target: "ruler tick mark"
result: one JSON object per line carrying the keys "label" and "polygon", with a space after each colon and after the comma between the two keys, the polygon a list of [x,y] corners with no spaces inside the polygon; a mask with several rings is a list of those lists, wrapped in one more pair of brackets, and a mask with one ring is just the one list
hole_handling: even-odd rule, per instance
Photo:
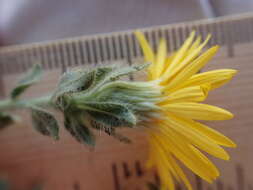
{"label": "ruler tick mark", "polygon": [[143,171],[141,167],[141,165],[139,161],[136,161],[135,164],[136,173],[138,177],[142,176],[143,175]]}
{"label": "ruler tick mark", "polygon": [[129,178],[131,175],[131,173],[128,166],[126,162],[123,162],[123,169],[125,178]]}
{"label": "ruler tick mark", "polygon": [[116,164],[114,164],[116,163],[112,164],[112,171],[114,182],[114,189],[116,190],[120,190],[120,186],[118,172]]}
{"label": "ruler tick mark", "polygon": [[75,182],[73,185],[73,189],[76,190],[81,190],[81,188],[79,182]]}
{"label": "ruler tick mark", "polygon": [[85,41],[85,47],[86,53],[85,51],[87,58],[87,63],[91,63],[91,54],[90,50],[91,52],[89,45],[89,41],[87,41],[89,40]]}
{"label": "ruler tick mark", "polygon": [[74,63],[75,65],[79,65],[79,61],[80,57],[78,54],[77,46],[76,48],[77,43],[73,41],[71,44],[72,45],[73,55]]}
{"label": "ruler tick mark", "polygon": [[241,190],[244,190],[244,183],[245,185],[244,180],[244,172],[242,167],[238,164],[236,167],[237,181],[237,186],[238,184],[237,188]]}
{"label": "ruler tick mark", "polygon": [[84,50],[82,41],[80,40],[78,43],[78,49],[80,53],[80,61],[81,65],[85,63],[84,54]]}

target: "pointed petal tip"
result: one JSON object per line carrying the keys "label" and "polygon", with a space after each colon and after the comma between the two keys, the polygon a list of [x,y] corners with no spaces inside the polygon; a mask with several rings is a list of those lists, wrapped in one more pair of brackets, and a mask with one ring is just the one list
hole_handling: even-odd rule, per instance
{"label": "pointed petal tip", "polygon": [[220,46],[218,45],[216,45],[212,47],[216,52],[219,50]]}
{"label": "pointed petal tip", "polygon": [[160,43],[165,43],[166,45],[166,39],[165,38],[161,38],[160,41]]}
{"label": "pointed petal tip", "polygon": [[237,144],[232,141],[231,142],[229,147],[232,148],[237,148]]}
{"label": "pointed petal tip", "polygon": [[234,69],[230,69],[233,71],[231,73],[233,77],[234,76],[240,71]]}
{"label": "pointed petal tip", "polygon": [[143,33],[139,30],[135,30],[134,32],[135,36],[137,34],[141,34]]}
{"label": "pointed petal tip", "polygon": [[192,30],[192,31],[189,36],[195,36],[196,32],[196,30]]}
{"label": "pointed petal tip", "polygon": [[221,159],[226,160],[224,161],[229,161],[230,159],[230,157],[228,153],[226,151],[225,153]]}
{"label": "pointed petal tip", "polygon": [[212,184],[220,177],[220,173],[215,176],[213,176],[211,183]]}
{"label": "pointed petal tip", "polygon": [[209,33],[206,35],[212,37],[212,35],[213,34]]}
{"label": "pointed petal tip", "polygon": [[231,145],[231,148],[237,148],[237,144],[234,143],[232,147]]}
{"label": "pointed petal tip", "polygon": [[235,75],[238,73],[238,70],[234,69],[221,69],[224,73],[225,74],[234,76]]}
{"label": "pointed petal tip", "polygon": [[206,38],[207,43],[208,42],[212,36],[210,33],[209,33]]}
{"label": "pointed petal tip", "polygon": [[228,119],[233,119],[234,118],[234,114],[233,114],[230,112],[228,112]]}
{"label": "pointed petal tip", "polygon": [[226,74],[232,77],[236,75],[239,71],[235,69],[224,69],[224,74]]}
{"label": "pointed petal tip", "polygon": [[215,174],[217,175],[211,177],[210,184],[213,184],[215,181],[216,180],[220,177],[220,173]]}
{"label": "pointed petal tip", "polygon": [[234,118],[234,114],[233,114],[227,110],[221,108],[222,110],[221,114],[224,116],[219,119],[220,120],[230,120]]}
{"label": "pointed petal tip", "polygon": [[229,138],[224,136],[226,142],[223,144],[219,144],[225,147],[232,148],[237,148],[237,144],[234,142]]}

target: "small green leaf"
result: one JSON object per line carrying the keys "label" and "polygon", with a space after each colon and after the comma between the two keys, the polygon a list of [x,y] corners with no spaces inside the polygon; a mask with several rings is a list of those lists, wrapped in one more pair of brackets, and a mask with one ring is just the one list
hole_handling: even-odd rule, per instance
{"label": "small green leaf", "polygon": [[90,88],[93,88],[97,86],[98,84],[107,82],[106,78],[108,78],[106,77],[111,75],[109,74],[114,72],[112,71],[114,71],[116,67],[113,65],[109,65],[111,66],[107,66],[99,67],[93,70],[94,74],[94,79],[92,84]]}
{"label": "small green leaf", "polygon": [[14,123],[15,119],[12,115],[9,114],[4,112],[0,112],[0,130],[5,128]]}
{"label": "small green leaf", "polygon": [[88,127],[86,127],[84,123],[77,117],[73,116],[66,116],[65,114],[65,119],[64,123],[65,127],[70,133],[78,142],[92,146],[95,146],[95,138],[91,131],[90,131]]}
{"label": "small green leaf", "polygon": [[44,135],[53,137],[56,140],[60,139],[59,138],[59,127],[57,121],[54,116],[50,113],[42,109],[33,107],[32,110],[32,119],[34,128],[39,132]]}
{"label": "small green leaf", "polygon": [[52,99],[55,104],[60,108],[65,108],[64,104],[64,100],[63,96],[67,95],[71,97],[72,95],[76,97],[78,96],[87,98],[88,97],[93,98],[93,94],[97,92],[103,86],[107,83],[114,81],[118,79],[122,76],[130,74],[146,67],[143,65],[124,67],[116,65],[108,65],[106,66],[101,66],[96,68],[89,71],[79,69],[71,71],[65,73],[61,79],[57,89],[56,90]]}
{"label": "small green leaf", "polygon": [[32,69],[25,74],[18,83],[16,87],[12,90],[11,94],[11,98],[14,99],[21,95],[25,90],[35,83],[36,83],[41,79],[42,75],[42,67],[39,64],[33,65]]}
{"label": "small green leaf", "polygon": [[111,72],[113,71],[114,67],[112,66],[103,66],[105,67],[100,67],[87,71],[82,69],[78,69],[66,72],[62,77],[59,84],[54,96],[55,99],[67,93],[73,93],[78,92],[85,91],[94,87],[101,81]]}
{"label": "small green leaf", "polygon": [[114,67],[110,65],[111,66],[105,66],[96,68],[88,71],[80,68],[70,71],[66,72],[61,78],[58,87],[55,94],[58,96],[66,93],[70,93],[84,91],[93,86],[98,82],[100,81],[112,71],[113,71]]}
{"label": "small green leaf", "polygon": [[81,109],[82,109],[86,111],[91,115],[94,120],[104,124],[105,125],[113,127],[122,126],[128,126],[132,127],[136,125],[137,121],[135,116],[130,109],[128,109],[126,105],[117,103],[107,102],[79,102],[77,106]]}
{"label": "small green leaf", "polygon": [[105,84],[119,79],[120,77],[132,74],[133,73],[141,70],[145,68],[147,64],[141,64],[143,65],[127,66],[111,65],[103,67],[96,68],[95,71],[96,73],[93,84],[91,87],[91,89],[98,89]]}
{"label": "small green leaf", "polygon": [[78,92],[87,89],[92,83],[93,79],[93,75],[92,73],[88,73],[87,71],[79,69],[77,69],[75,70],[66,72],[61,78],[58,87],[55,92],[54,97],[55,98],[57,98],[62,95],[68,93]]}

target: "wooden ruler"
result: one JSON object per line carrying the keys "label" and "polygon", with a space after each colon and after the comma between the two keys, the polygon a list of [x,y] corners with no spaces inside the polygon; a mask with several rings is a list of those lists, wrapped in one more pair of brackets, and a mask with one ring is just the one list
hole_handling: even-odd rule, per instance
{"label": "wooden ruler", "polygon": [[[28,113],[21,112],[23,122],[11,127],[0,133],[0,176],[6,177],[15,184],[14,189],[26,189],[38,182],[43,184],[46,190],[102,190],[145,190],[148,181],[159,185],[159,179],[154,171],[146,171],[144,164],[147,156],[147,144],[143,131],[125,131],[134,143],[130,145],[123,144],[114,139],[103,134],[97,133],[97,146],[95,150],[91,151],[86,147],[77,143],[62,127],[61,132],[61,140],[57,142],[36,133],[31,127]],[[169,52],[177,49],[192,30],[196,30],[202,37],[210,33],[214,36],[209,45],[218,44],[222,46],[218,54],[214,59],[204,70],[220,68],[234,68],[240,71],[237,77],[228,85],[211,93],[207,102],[231,110],[236,116],[232,121],[214,122],[209,125],[237,141],[238,148],[228,150],[231,155],[231,161],[227,162],[213,159],[221,171],[221,177],[212,185],[207,184],[187,171],[196,190],[249,190],[253,189],[252,161],[253,157],[253,137],[253,53],[253,14],[246,15],[234,16],[200,21],[147,28],[142,30],[155,49],[160,37],[164,37],[168,40]],[[101,35],[80,37],[58,41],[6,47],[0,49],[0,73],[1,81],[0,86],[2,94],[7,94],[14,85],[18,77],[34,63],[40,62],[46,70],[44,80],[38,85],[33,87],[26,93],[25,97],[37,96],[54,89],[61,73],[68,68],[72,67],[98,63],[123,61],[130,64],[142,56],[140,49],[132,31],[127,31]],[[179,185],[177,189],[184,189]]]}

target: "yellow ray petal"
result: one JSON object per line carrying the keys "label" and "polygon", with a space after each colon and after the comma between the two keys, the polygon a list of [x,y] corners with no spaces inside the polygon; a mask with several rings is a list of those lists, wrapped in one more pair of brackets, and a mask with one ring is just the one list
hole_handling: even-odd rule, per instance
{"label": "yellow ray petal", "polygon": [[155,59],[155,56],[153,51],[146,39],[144,35],[144,34],[139,31],[137,31],[136,30],[135,35],[139,42],[141,47],[146,61],[149,62],[153,63]]}
{"label": "yellow ray petal", "polygon": [[177,67],[177,66],[184,56],[187,50],[190,46],[191,45],[195,35],[195,31],[194,31],[192,32],[191,32],[190,36],[186,39],[184,43],[178,51],[177,51],[175,56],[173,60],[172,61],[172,62],[168,68],[168,69],[167,73],[168,72],[172,70],[176,67]]}
{"label": "yellow ray petal", "polygon": [[[174,188],[174,185],[172,177],[170,173],[169,168],[167,168],[167,160],[161,159],[162,158],[166,158],[163,156],[165,156],[163,152],[161,152],[161,146],[158,145],[158,142],[153,142],[155,141],[151,138],[149,139],[150,143],[150,152],[152,157],[149,158],[153,165],[154,166],[156,166],[157,170],[158,173],[161,179],[161,182],[164,189],[170,188]],[[165,160],[165,164],[164,162]]]}
{"label": "yellow ray petal", "polygon": [[176,162],[174,158],[170,155],[172,154],[168,154],[167,157],[168,160],[174,168],[175,171],[185,185],[188,190],[192,190],[192,187],[188,179],[183,171],[180,167]]}
{"label": "yellow ray petal", "polygon": [[162,73],[163,72],[166,58],[167,50],[166,43],[165,39],[161,39],[158,49],[158,51],[155,65],[153,66],[155,67],[154,72],[154,79],[157,79]]}
{"label": "yellow ray petal", "polygon": [[219,170],[217,168],[207,157],[196,148],[194,146],[190,145],[188,146],[193,150],[197,157],[201,158],[204,162],[208,164],[211,169],[212,167],[212,171],[214,171],[215,175],[216,176],[212,179],[216,179],[219,175],[220,176]]}
{"label": "yellow ray petal", "polygon": [[[190,144],[189,144],[187,139],[178,133],[171,129],[171,127],[166,125],[161,125],[160,128],[162,130],[162,134],[156,135],[156,140],[160,142],[162,146],[166,148],[181,161],[190,169],[195,173],[204,179],[209,182],[216,177],[217,177],[217,172],[213,170],[207,162],[203,161],[203,159],[197,156],[191,148],[189,148]],[[172,140],[177,138],[177,141]]]}
{"label": "yellow ray petal", "polygon": [[[156,150],[156,162],[159,162],[161,165],[162,166],[166,168],[167,166],[168,172],[170,171],[177,180],[178,181],[182,181],[186,186],[188,190],[192,190],[192,187],[189,181],[182,170],[178,165],[172,156],[169,152],[166,152],[166,149],[163,149],[162,145],[160,145],[157,141],[153,141],[150,145],[154,147],[152,148]],[[167,179],[166,180],[167,182]]]}
{"label": "yellow ray petal", "polygon": [[176,87],[176,89],[192,86],[200,85],[205,84],[210,84],[212,90],[213,89],[217,88],[225,84],[230,81],[237,72],[237,70],[231,69],[217,69],[219,70],[214,70],[197,74],[194,75],[187,80],[183,83]]}
{"label": "yellow ray petal", "polygon": [[202,90],[205,95],[205,97],[207,97],[209,92],[211,88],[211,85],[207,83],[208,84],[202,84],[201,87]]}
{"label": "yellow ray petal", "polygon": [[158,164],[157,168],[159,175],[159,176],[161,179],[161,185],[162,189],[166,190],[169,189],[173,190],[175,189],[175,185],[173,181],[173,179],[169,171],[168,173],[168,170],[165,170],[167,169],[163,167],[165,166],[159,165]]}
{"label": "yellow ray petal", "polygon": [[[158,136],[153,134],[152,139],[153,137],[155,142],[156,141],[160,142],[163,147],[166,148],[179,160],[196,174],[202,178],[210,183],[211,183],[214,176],[208,166],[199,158],[198,158],[188,146],[183,139],[174,132],[167,126],[163,127],[163,129],[167,132],[162,134],[167,136],[158,135],[160,136]],[[178,139],[178,141],[176,142],[172,140],[174,139]]]}
{"label": "yellow ray petal", "polygon": [[221,87],[222,86],[231,80],[233,76],[228,77],[230,78],[225,78],[222,80],[220,80],[216,82],[211,84],[211,89],[215,89]]}
{"label": "yellow ray petal", "polygon": [[[201,40],[201,36],[200,38],[199,36],[189,49],[185,55],[184,58],[190,54],[193,53],[191,52],[197,48],[197,46],[199,46]],[[176,52],[174,52],[166,59],[166,63],[162,74],[164,74],[164,73],[168,68],[170,64],[171,64],[176,55]]]}
{"label": "yellow ray petal", "polygon": [[176,53],[173,53],[171,54],[166,58],[165,63],[162,74],[164,73],[172,62],[173,58],[174,60],[175,54]]}
{"label": "yellow ray petal", "polygon": [[[170,189],[173,190],[175,189],[175,185],[173,181],[173,179],[168,167],[166,167],[168,163],[169,162],[164,162],[164,160],[161,161],[157,156],[156,159],[156,160],[158,172],[161,179],[161,185]],[[160,157],[161,156],[166,156],[162,153],[163,154],[159,153]],[[160,151],[159,146],[157,147],[158,152]],[[154,142],[152,144],[154,145],[158,142]]]}
{"label": "yellow ray petal", "polygon": [[205,104],[197,103],[185,102],[181,102],[183,103],[176,103],[163,105],[162,107],[169,112],[177,114],[183,116],[187,118],[199,120],[227,120],[233,118],[233,114],[228,111],[218,107]]}
{"label": "yellow ray petal", "polygon": [[153,76],[154,74],[154,69],[155,55],[151,47],[145,37],[143,33],[139,31],[136,31],[135,34],[136,37],[139,42],[140,45],[143,53],[144,55],[145,61],[149,62],[151,63],[148,69],[149,77],[150,81],[151,80],[155,77]]}
{"label": "yellow ray petal", "polygon": [[156,141],[154,141],[151,137],[150,140],[150,156],[149,161],[151,161],[154,167],[155,164],[159,164],[166,168],[167,168],[168,172],[171,172],[175,178],[179,181],[180,181],[181,177],[178,173],[176,169],[175,170],[176,166],[174,166],[174,162],[170,162],[170,159],[168,158],[169,154],[169,152],[165,149]]}
{"label": "yellow ray petal", "polygon": [[211,140],[217,144],[228,147],[236,147],[236,144],[231,140],[227,137],[215,130],[205,125],[195,121],[191,119],[184,118],[182,117],[176,116],[177,118],[181,120],[182,124],[183,124],[188,127],[196,130],[204,136],[208,137]]}
{"label": "yellow ray petal", "polygon": [[192,54],[195,49],[199,46],[201,41],[201,37],[199,35],[195,41],[188,50],[186,56]]}
{"label": "yellow ray petal", "polygon": [[208,42],[210,38],[210,35],[208,35],[208,36],[204,42],[199,46],[195,49],[191,51],[193,52],[187,56],[183,57],[185,59],[181,59],[181,62],[179,62],[172,68],[169,67],[167,71],[163,74],[163,78],[164,82],[162,83],[165,83],[169,81],[173,78],[183,69],[193,61],[199,54],[203,48]]}
{"label": "yellow ray petal", "polygon": [[199,71],[201,68],[205,66],[216,53],[217,52],[219,47],[217,46],[215,46],[209,49],[204,53],[196,59],[190,64],[188,65],[177,74],[166,86],[165,88],[168,90],[169,90],[183,82]]}
{"label": "yellow ray petal", "polygon": [[180,179],[180,175],[179,177],[173,166],[171,162],[170,163],[168,157],[169,153],[166,148],[165,150],[162,145],[160,145],[157,141],[153,141],[152,144],[153,145],[156,152],[156,160],[157,164],[158,162],[165,168],[167,168],[168,172],[171,172],[174,177],[179,181]]}
{"label": "yellow ray petal", "polygon": [[168,115],[169,117],[170,118],[166,119],[166,123],[174,130],[178,133],[182,135],[187,139],[188,139],[190,143],[210,154],[216,157],[222,159],[227,160],[229,159],[229,155],[227,154],[225,150],[218,145],[213,142],[212,140],[200,133],[195,129],[188,126],[188,123],[184,122],[184,121],[177,117],[172,115]]}
{"label": "yellow ray petal", "polygon": [[203,101],[206,99],[208,92],[208,87],[203,85],[204,86],[193,86],[185,88],[183,88],[172,93],[168,94],[168,98],[164,101],[159,104],[159,105],[163,105],[171,103],[184,102],[198,102]]}

